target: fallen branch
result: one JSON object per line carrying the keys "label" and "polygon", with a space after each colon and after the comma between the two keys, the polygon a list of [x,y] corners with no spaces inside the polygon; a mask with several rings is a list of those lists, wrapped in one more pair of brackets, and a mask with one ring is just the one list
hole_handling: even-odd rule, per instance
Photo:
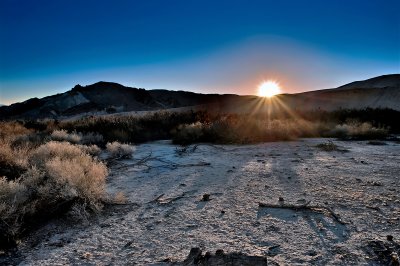
{"label": "fallen branch", "polygon": [[154,203],[159,202],[160,198],[161,198],[165,195],[163,194],[160,195],[154,199],[148,202],[149,203]]}
{"label": "fallen branch", "polygon": [[320,210],[324,210],[328,212],[337,222],[343,225],[347,224],[346,223],[342,221],[342,219],[329,207],[325,206],[313,205],[309,205],[310,201],[305,204],[301,205],[283,204],[273,204],[263,203],[259,202],[259,207],[271,208],[275,208],[292,209],[296,211],[302,211],[307,210],[315,212],[320,212]]}
{"label": "fallen branch", "polygon": [[158,200],[157,202],[160,204],[164,204],[162,205],[173,203],[173,202],[186,197],[186,193],[182,193],[182,194],[176,197],[165,199],[162,201]]}
{"label": "fallen branch", "polygon": [[141,165],[148,161],[152,159],[152,152],[150,152],[149,155],[146,156],[134,163],[133,166]]}

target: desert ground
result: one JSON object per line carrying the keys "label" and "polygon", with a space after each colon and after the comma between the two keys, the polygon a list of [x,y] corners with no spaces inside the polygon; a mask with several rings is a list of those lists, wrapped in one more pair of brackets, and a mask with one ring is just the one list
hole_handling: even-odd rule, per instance
{"label": "desert ground", "polygon": [[110,171],[107,181],[109,194],[124,192],[127,202],[105,207],[104,211],[95,217],[79,223],[61,219],[55,220],[39,230],[20,245],[18,252],[2,262],[24,265],[168,265],[185,259],[192,247],[199,247],[204,251],[241,252],[248,255],[267,256],[269,265],[378,265],[376,248],[392,236],[393,245],[400,240],[400,155],[400,144],[396,142],[370,143],[366,141],[333,141],[339,148],[333,151],[324,151],[315,145],[326,143],[328,139],[302,139],[297,141],[268,143],[249,145],[192,145],[185,148],[163,141],[142,144],[137,146],[132,158],[108,160]]}

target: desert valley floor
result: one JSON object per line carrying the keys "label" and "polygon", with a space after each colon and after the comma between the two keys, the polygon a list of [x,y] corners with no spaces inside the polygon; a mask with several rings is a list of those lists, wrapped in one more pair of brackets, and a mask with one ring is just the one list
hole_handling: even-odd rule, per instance
{"label": "desert valley floor", "polygon": [[41,229],[23,243],[14,259],[22,265],[118,265],[135,264],[166,265],[172,262],[184,260],[192,247],[199,247],[204,251],[214,252],[219,249],[229,252],[236,251],[251,255],[266,256],[270,265],[302,265],[306,264],[325,265],[374,264],[374,255],[371,251],[378,241],[386,241],[388,234],[398,243],[400,236],[400,143],[386,141],[386,145],[372,145],[366,141],[334,141],[341,150],[328,152],[317,148],[316,144],[325,143],[327,139],[306,139],[297,141],[244,145],[192,145],[185,149],[163,141],[138,145],[131,159],[109,160],[110,174],[107,181],[109,194],[123,191],[129,203],[105,207],[104,212],[86,222],[72,224],[67,221],[55,221]]}

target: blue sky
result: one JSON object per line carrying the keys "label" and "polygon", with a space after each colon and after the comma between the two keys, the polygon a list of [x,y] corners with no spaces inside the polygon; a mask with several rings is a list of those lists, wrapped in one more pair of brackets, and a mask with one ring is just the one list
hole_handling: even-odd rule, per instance
{"label": "blue sky", "polygon": [[125,85],[153,89],[189,90],[206,93],[222,93],[255,94],[258,85],[262,80],[275,79],[281,84],[283,91],[291,93],[302,91],[335,87],[345,83],[384,74],[400,73],[400,1],[383,0],[344,0],[326,1],[314,0],[252,1],[198,0],[174,1],[149,0],[145,1],[94,1],[56,0],[46,1],[0,0],[0,103],[10,103],[34,97],[41,97],[65,91],[77,84],[85,85],[100,81],[114,81]]}

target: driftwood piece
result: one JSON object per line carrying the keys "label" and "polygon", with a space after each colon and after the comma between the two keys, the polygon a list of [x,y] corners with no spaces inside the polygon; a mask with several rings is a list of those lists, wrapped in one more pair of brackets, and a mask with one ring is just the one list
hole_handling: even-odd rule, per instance
{"label": "driftwood piece", "polygon": [[302,211],[307,210],[315,212],[320,212],[324,210],[330,214],[337,222],[343,225],[347,224],[329,207],[328,206],[310,205],[309,206],[310,202],[306,202],[308,203],[302,205],[282,204],[273,204],[263,203],[259,202],[259,207],[272,208],[291,209],[297,211]]}

